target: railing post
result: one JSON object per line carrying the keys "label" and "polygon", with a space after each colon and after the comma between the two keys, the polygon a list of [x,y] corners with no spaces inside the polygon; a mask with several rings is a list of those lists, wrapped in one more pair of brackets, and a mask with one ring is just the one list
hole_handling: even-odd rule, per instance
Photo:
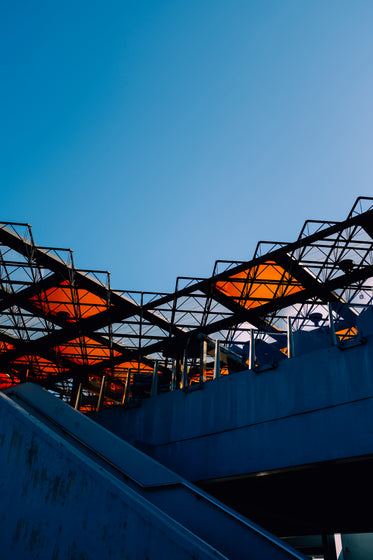
{"label": "railing post", "polygon": [[207,341],[208,340],[202,339],[200,343],[200,383],[204,383],[206,380],[206,371],[207,351]]}
{"label": "railing post", "polygon": [[288,358],[291,358],[295,356],[294,339],[293,334],[292,323],[293,323],[292,319],[289,315],[287,318],[287,348]]}
{"label": "railing post", "polygon": [[82,383],[79,384],[79,385],[77,394],[74,408],[77,410],[81,409],[80,408],[81,395],[82,389]]}
{"label": "railing post", "polygon": [[171,391],[175,391],[176,389],[176,383],[177,365],[177,361],[178,360],[174,359],[172,365],[171,384]]}
{"label": "railing post", "polygon": [[254,329],[250,329],[249,334],[250,332],[250,340],[249,359],[249,369],[253,371],[255,370],[255,346]]}
{"label": "railing post", "polygon": [[157,396],[158,392],[158,360],[155,360],[154,365],[152,381],[151,390],[151,396]]}
{"label": "railing post", "polygon": [[187,352],[187,345],[184,351],[184,354],[182,370],[182,389],[184,389],[188,387],[188,380],[187,361],[187,357],[188,359]]}
{"label": "railing post", "polygon": [[123,396],[122,405],[127,404],[129,400],[130,387],[131,381],[131,373],[129,368],[127,371],[127,375],[125,385]]}
{"label": "railing post", "polygon": [[331,343],[333,346],[337,346],[338,342],[336,334],[334,321],[333,314],[332,305],[329,301],[328,306],[329,328],[330,328]]}
{"label": "railing post", "polygon": [[215,341],[215,350],[214,369],[214,376],[213,374],[214,379],[216,379],[220,377],[220,342],[217,338]]}
{"label": "railing post", "polygon": [[101,410],[104,399],[105,390],[106,380],[106,376],[103,376],[100,391],[97,406],[96,411],[98,412]]}

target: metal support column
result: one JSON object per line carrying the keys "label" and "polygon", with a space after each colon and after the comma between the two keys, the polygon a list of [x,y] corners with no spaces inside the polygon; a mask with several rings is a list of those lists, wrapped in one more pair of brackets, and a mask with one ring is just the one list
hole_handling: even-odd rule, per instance
{"label": "metal support column", "polygon": [[125,385],[123,396],[122,405],[127,404],[129,400],[130,389],[131,381],[131,373],[129,368],[127,371],[127,375]]}
{"label": "metal support column", "polygon": [[207,351],[207,340],[201,340],[200,345],[200,383],[204,383],[206,380],[206,371]]}
{"label": "metal support column", "polygon": [[171,384],[171,391],[175,391],[176,389],[176,383],[177,365],[177,361],[178,360],[174,359],[172,365]]}
{"label": "metal support column", "polygon": [[158,392],[158,360],[155,360],[154,365],[152,381],[151,390],[151,397],[156,396],[157,396]]}
{"label": "metal support column", "polygon": [[250,329],[250,340],[249,359],[249,369],[253,371],[255,370],[255,344],[254,329]]}
{"label": "metal support column", "polygon": [[96,410],[98,413],[101,409],[103,404],[105,392],[106,376],[103,376],[100,391],[97,406]]}
{"label": "metal support column", "polygon": [[332,305],[329,301],[328,306],[329,326],[330,329],[331,343],[333,346],[337,346],[338,342],[335,329],[335,325],[333,315]]}
{"label": "metal support column", "polygon": [[287,318],[287,350],[288,358],[291,358],[295,356],[294,339],[293,334],[292,323],[292,319],[289,315]]}
{"label": "metal support column", "polygon": [[218,339],[216,339],[215,344],[215,351],[214,370],[214,376],[213,374],[214,379],[216,379],[220,377],[220,343]]}
{"label": "metal support column", "polygon": [[71,392],[70,396],[69,403],[71,406],[75,407],[77,395],[78,395],[79,385],[81,381],[81,377],[77,376],[74,376],[72,384]]}
{"label": "metal support column", "polygon": [[82,383],[79,384],[79,385],[77,394],[74,408],[77,410],[81,409],[80,408],[80,405],[82,389]]}
{"label": "metal support column", "polygon": [[187,352],[187,345],[184,352],[183,364],[182,369],[182,379],[181,386],[182,384],[182,389],[184,389],[188,387],[188,378],[187,357],[188,359]]}

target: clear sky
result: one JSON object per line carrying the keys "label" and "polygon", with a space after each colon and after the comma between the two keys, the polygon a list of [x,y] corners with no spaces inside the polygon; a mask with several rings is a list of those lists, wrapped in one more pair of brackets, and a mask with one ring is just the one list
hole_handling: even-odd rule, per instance
{"label": "clear sky", "polygon": [[111,270],[112,286],[119,289],[173,291],[176,276],[209,276],[216,259],[250,259],[258,240],[294,241],[305,219],[345,219],[357,195],[373,195],[373,2],[369,0],[163,0],[99,1],[3,0],[0,4],[1,83],[0,88],[1,135],[0,144],[1,202],[0,220],[31,222],[36,244],[73,248],[76,265],[82,268]]}

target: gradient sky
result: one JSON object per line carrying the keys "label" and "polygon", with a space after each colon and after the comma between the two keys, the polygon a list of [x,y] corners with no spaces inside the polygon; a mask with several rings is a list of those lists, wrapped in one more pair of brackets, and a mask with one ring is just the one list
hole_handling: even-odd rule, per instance
{"label": "gradient sky", "polygon": [[77,267],[111,270],[112,288],[157,291],[173,291],[176,276],[209,276],[216,259],[250,259],[259,240],[294,241],[306,218],[344,220],[358,195],[373,196],[373,2],[369,0],[191,0],[75,1],[3,0],[0,5],[1,111],[0,165],[2,197],[0,220],[32,223],[35,242],[43,246],[72,247]]}

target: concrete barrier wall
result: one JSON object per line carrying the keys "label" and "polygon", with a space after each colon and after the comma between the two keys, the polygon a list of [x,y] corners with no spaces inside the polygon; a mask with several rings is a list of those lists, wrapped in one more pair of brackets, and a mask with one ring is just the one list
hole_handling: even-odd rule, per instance
{"label": "concrete barrier wall", "polygon": [[243,372],[205,383],[200,390],[188,393],[179,390],[146,400],[138,409],[124,410],[120,408],[105,411],[95,417],[98,421],[122,437],[146,451],[175,471],[194,481],[270,470],[373,453],[373,336],[366,337],[366,344],[343,350],[334,347],[324,348],[283,361],[277,369],[261,373]]}
{"label": "concrete barrier wall", "polygon": [[32,559],[71,560],[136,559],[140,560],[166,558],[190,559],[225,558],[206,544],[94,462],[41,422],[21,409],[4,395],[0,394],[0,557],[7,560]]}

